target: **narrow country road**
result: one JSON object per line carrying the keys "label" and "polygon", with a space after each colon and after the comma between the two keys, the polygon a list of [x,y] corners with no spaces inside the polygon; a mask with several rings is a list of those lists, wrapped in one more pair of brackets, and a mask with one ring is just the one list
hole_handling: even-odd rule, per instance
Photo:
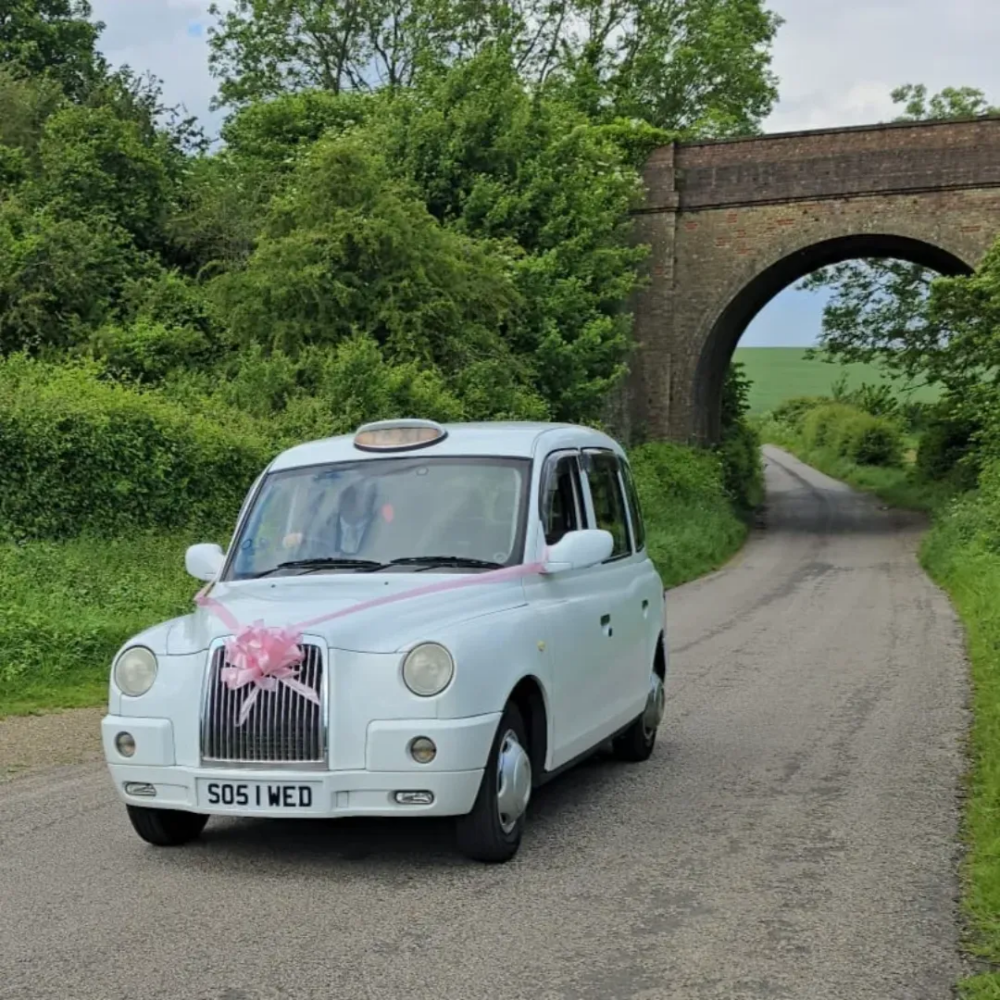
{"label": "narrow country road", "polygon": [[966,674],[961,635],[947,601],[917,567],[918,521],[850,491],[778,451],[767,449],[769,500],[763,527],[736,561],[718,574],[671,592],[672,654],[668,716],[651,762],[631,767],[599,757],[538,793],[521,856],[505,868],[468,864],[450,850],[447,827],[439,824],[211,822],[201,843],[178,852],[151,849],[134,837],[100,762],[26,772],[0,785],[0,997],[4,1000],[365,1000],[751,1000],[946,1000],[963,968],[957,952],[958,796],[964,765]]}

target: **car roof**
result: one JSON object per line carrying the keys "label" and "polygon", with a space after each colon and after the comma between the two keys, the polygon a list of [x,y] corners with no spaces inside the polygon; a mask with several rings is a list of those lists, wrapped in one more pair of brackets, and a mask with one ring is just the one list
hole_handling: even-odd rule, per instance
{"label": "car roof", "polygon": [[441,440],[417,450],[376,452],[365,451],[354,447],[354,433],[304,443],[293,447],[280,454],[271,465],[269,471],[277,471],[307,466],[350,461],[361,461],[413,456],[440,457],[472,456],[532,458],[558,449],[590,447],[610,449],[621,455],[625,454],[620,445],[606,434],[588,427],[563,423],[517,422],[444,423],[447,435]]}

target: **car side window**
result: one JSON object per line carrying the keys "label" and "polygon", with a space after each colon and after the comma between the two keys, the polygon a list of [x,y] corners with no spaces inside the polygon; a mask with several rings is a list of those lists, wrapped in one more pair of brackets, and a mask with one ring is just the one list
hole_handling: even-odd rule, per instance
{"label": "car side window", "polygon": [[614,540],[611,559],[624,557],[631,553],[625,501],[618,472],[619,465],[616,457],[612,452],[589,452],[588,479],[598,528],[610,532]]}
{"label": "car side window", "polygon": [[556,544],[569,532],[579,530],[584,526],[578,461],[575,455],[565,455],[551,460],[545,479],[545,494],[542,499],[542,515],[546,544],[550,546]]}
{"label": "car side window", "polygon": [[636,551],[641,552],[645,546],[645,528],[638,494],[631,468],[627,462],[619,459],[619,464],[625,485],[627,501],[632,525]]}

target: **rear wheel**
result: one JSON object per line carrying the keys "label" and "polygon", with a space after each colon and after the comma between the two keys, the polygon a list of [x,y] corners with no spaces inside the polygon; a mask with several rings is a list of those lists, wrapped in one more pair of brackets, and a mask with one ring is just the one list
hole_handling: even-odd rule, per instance
{"label": "rear wheel", "polygon": [[208,816],[189,812],[142,807],[126,805],[128,816],[137,834],[146,842],[158,846],[181,846],[195,839],[200,835],[208,820]]}
{"label": "rear wheel", "polygon": [[613,752],[618,759],[630,762],[642,762],[650,757],[654,749],[658,729],[664,713],[665,705],[665,694],[663,679],[654,671],[650,678],[650,686],[646,705],[642,714],[618,737],[612,743]]}
{"label": "rear wheel", "polygon": [[509,702],[501,718],[473,810],[456,821],[456,832],[459,849],[468,857],[486,863],[501,863],[510,860],[517,852],[522,838],[526,811],[532,789],[532,772],[524,721],[516,705]]}

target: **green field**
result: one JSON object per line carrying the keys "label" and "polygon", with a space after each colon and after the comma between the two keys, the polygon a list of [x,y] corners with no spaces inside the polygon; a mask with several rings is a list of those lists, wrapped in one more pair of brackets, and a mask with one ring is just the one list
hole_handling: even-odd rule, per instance
{"label": "green field", "polygon": [[[816,360],[808,360],[801,348],[738,348],[733,359],[744,364],[746,373],[753,383],[750,397],[751,413],[762,413],[772,409],[789,397],[828,395],[833,384],[846,373],[848,389],[859,388],[863,383],[874,384],[890,381],[874,366],[862,364],[836,365]],[[900,390],[916,401],[933,401],[939,395],[935,389],[925,387],[910,391],[900,382]]]}

